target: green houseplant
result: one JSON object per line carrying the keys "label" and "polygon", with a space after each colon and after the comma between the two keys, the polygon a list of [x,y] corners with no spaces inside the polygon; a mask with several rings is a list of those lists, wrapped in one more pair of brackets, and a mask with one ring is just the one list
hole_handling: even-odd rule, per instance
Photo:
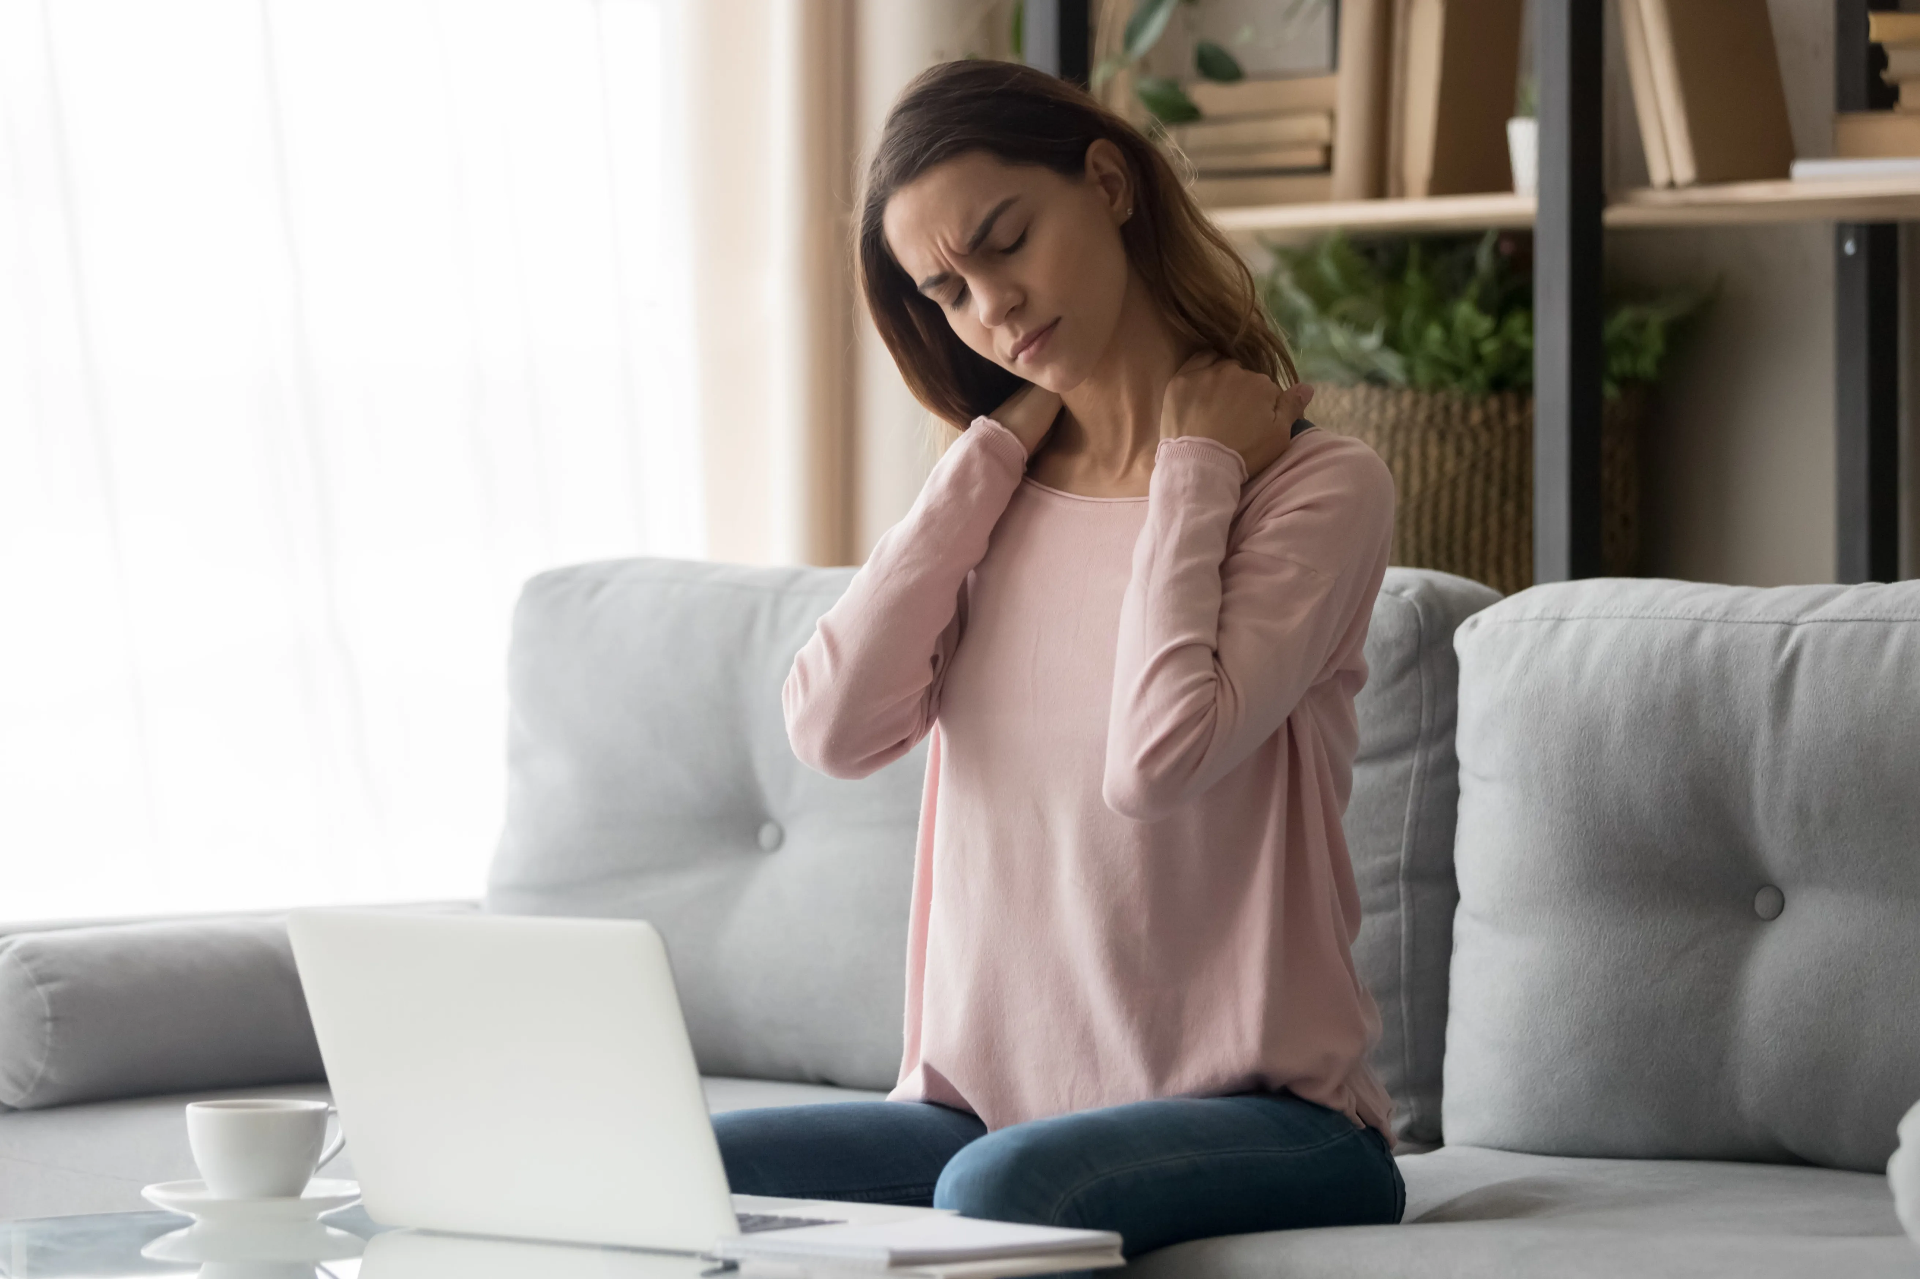
{"label": "green houseplant", "polygon": [[[1301,374],[1318,388],[1311,415],[1323,427],[1365,438],[1389,462],[1398,487],[1394,562],[1460,573],[1509,592],[1532,583],[1531,475],[1533,340],[1530,238],[1491,231],[1482,236],[1358,243],[1336,234],[1302,247],[1265,242],[1272,263],[1258,278],[1266,308],[1292,344]],[[1603,316],[1605,402],[1602,427],[1603,561],[1607,573],[1626,576],[1636,570],[1639,556],[1639,437],[1651,387],[1665,371],[1676,340],[1709,299],[1710,290],[1691,289],[1652,299],[1614,299]]]}

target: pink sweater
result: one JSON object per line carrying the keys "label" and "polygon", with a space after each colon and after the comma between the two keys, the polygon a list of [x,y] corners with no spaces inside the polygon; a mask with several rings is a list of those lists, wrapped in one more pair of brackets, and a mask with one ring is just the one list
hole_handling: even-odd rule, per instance
{"label": "pink sweater", "polygon": [[782,691],[787,727],[798,758],[834,777],[861,777],[898,758],[931,731],[909,925],[904,1060],[893,1096],[970,1110],[992,1128],[1059,1113],[1159,1097],[1285,1088],[1389,1135],[1391,1101],[1365,1061],[1380,1029],[1378,1010],[1350,961],[1361,910],[1341,826],[1358,738],[1354,699],[1367,674],[1361,650],[1388,555],[1394,491],[1386,466],[1361,442],[1308,430],[1250,484],[1239,453],[1214,440],[1188,436],[1159,443],[1146,498],[1094,498],[1068,494],[1025,477],[1026,452],[1011,431],[984,415],[943,455],[908,514],[886,533],[797,657]]}

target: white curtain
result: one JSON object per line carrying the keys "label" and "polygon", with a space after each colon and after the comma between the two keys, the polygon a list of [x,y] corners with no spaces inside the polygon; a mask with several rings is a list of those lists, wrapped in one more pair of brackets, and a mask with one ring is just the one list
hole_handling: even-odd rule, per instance
{"label": "white curtain", "polygon": [[935,457],[930,415],[911,397],[856,295],[849,244],[859,178],[889,109],[910,79],[932,63],[963,57],[1009,57],[1015,0],[694,0],[686,45],[697,224],[693,233],[703,438],[708,448],[707,501],[711,553],[717,558],[758,562],[857,563],[881,533],[905,514]]}
{"label": "white curtain", "polygon": [[677,0],[0,0],[0,921],[477,894],[502,814],[505,650],[511,601],[528,574],[554,564],[633,554],[701,555],[707,551],[693,329]]}

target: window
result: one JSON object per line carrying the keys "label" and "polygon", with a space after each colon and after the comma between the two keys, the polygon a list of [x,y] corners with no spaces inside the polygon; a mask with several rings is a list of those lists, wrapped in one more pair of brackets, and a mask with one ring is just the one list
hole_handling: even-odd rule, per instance
{"label": "window", "polygon": [[693,414],[681,151],[671,53],[680,18],[667,0],[0,0],[0,821],[0,921],[477,895],[503,812],[506,646],[511,602],[528,574],[559,563],[636,554],[701,555],[704,541]]}

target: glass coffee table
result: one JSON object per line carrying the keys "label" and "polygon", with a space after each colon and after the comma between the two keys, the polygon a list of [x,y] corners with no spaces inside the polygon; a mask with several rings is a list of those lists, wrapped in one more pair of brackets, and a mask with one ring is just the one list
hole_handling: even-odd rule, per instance
{"label": "glass coffee table", "polygon": [[211,1279],[519,1279],[686,1279],[707,1274],[734,1274],[697,1258],[613,1248],[570,1247],[389,1230],[377,1224],[357,1205],[326,1216],[322,1225],[235,1230],[208,1235],[177,1214],[157,1211],[81,1215],[0,1222],[0,1277],[7,1279],[118,1279],[136,1276],[180,1275]]}
{"label": "glass coffee table", "polygon": [[[271,1228],[258,1226],[210,1234],[173,1212],[147,1211],[0,1221],[0,1279],[130,1279],[135,1276],[179,1275],[210,1279],[696,1279],[700,1276],[727,1276],[732,1279],[818,1279],[862,1273],[844,1269],[759,1264],[733,1271],[706,1259],[630,1249],[553,1245],[383,1228],[356,1205],[324,1216],[321,1224]],[[1055,1264],[1005,1262],[892,1273],[982,1279],[1058,1270]]]}

